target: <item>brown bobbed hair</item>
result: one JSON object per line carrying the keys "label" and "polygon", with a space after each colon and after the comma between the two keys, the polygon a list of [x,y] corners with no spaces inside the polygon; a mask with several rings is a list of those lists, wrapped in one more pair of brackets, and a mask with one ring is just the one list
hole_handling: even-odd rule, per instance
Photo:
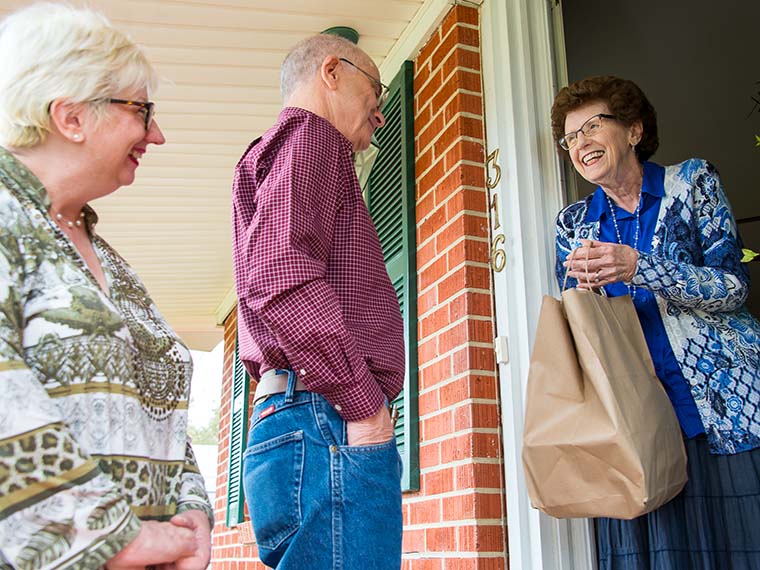
{"label": "brown bobbed hair", "polygon": [[600,101],[606,103],[612,115],[624,125],[629,126],[640,120],[643,126],[642,138],[637,145],[635,151],[639,162],[647,161],[656,151],[659,145],[656,115],[654,108],[640,88],[632,81],[612,76],[593,76],[575,82],[561,89],[555,98],[551,111],[552,133],[560,153],[567,157],[569,153],[560,147],[558,140],[564,136],[565,121],[567,114],[589,103]]}

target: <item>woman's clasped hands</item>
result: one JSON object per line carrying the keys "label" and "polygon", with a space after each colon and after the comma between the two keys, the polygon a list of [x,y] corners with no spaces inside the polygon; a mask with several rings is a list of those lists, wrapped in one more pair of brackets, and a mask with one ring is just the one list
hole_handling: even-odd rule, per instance
{"label": "woman's clasped hands", "polygon": [[638,261],[638,252],[630,246],[598,241],[583,239],[580,247],[576,248],[563,264],[568,270],[568,277],[577,279],[579,288],[591,289],[618,282],[628,283],[632,280],[636,270]]}

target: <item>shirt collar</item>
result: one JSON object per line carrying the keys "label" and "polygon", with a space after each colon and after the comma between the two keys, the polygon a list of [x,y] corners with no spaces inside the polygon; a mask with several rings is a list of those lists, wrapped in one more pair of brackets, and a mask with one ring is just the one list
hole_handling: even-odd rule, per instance
{"label": "shirt collar", "polygon": [[[665,168],[655,163],[649,162],[643,162],[643,177],[642,192],[646,195],[656,198],[660,198],[665,195],[664,188],[664,184]],[[609,208],[605,194],[601,187],[598,186],[591,199],[586,216],[586,222],[595,222],[599,221],[601,217],[607,215]]]}
{"label": "shirt collar", "polygon": [[[49,216],[49,211],[51,203],[49,195],[41,181],[22,163],[17,159],[4,147],[0,146],[0,176],[11,192],[27,198],[33,202],[44,214]],[[96,213],[89,205],[85,205],[83,209],[87,226],[91,230],[98,221],[98,217]]]}
{"label": "shirt collar", "polygon": [[299,107],[285,107],[280,111],[279,120],[283,121],[288,118],[295,116],[309,116],[313,117],[318,121],[324,123],[324,126],[335,132],[339,137],[341,142],[349,154],[353,153],[353,144],[328,120],[320,115],[306,109]]}

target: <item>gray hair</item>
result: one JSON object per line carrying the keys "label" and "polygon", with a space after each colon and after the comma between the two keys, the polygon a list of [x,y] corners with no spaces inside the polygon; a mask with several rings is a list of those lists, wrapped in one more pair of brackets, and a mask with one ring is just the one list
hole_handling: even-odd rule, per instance
{"label": "gray hair", "polygon": [[10,14],[0,25],[0,85],[0,143],[16,147],[31,147],[44,142],[51,129],[49,107],[55,99],[65,99],[73,103],[91,102],[100,117],[105,110],[106,99],[128,89],[146,89],[150,92],[157,86],[158,76],[141,49],[123,33],[113,27],[103,15],[89,9],[79,9],[60,4],[38,3]]}
{"label": "gray hair", "polygon": [[320,34],[304,39],[294,46],[284,60],[281,70],[281,93],[284,100],[288,99],[299,83],[316,75],[324,59],[331,55],[348,59],[359,63],[370,60],[368,56],[353,43],[341,37],[331,34]]}

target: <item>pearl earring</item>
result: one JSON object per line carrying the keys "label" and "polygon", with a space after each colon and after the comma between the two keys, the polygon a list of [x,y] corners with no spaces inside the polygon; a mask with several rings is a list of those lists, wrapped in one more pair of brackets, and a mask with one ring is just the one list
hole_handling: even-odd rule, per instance
{"label": "pearl earring", "polygon": [[73,138],[75,141],[79,141],[81,139],[81,135],[79,133],[75,133],[73,136]]}

